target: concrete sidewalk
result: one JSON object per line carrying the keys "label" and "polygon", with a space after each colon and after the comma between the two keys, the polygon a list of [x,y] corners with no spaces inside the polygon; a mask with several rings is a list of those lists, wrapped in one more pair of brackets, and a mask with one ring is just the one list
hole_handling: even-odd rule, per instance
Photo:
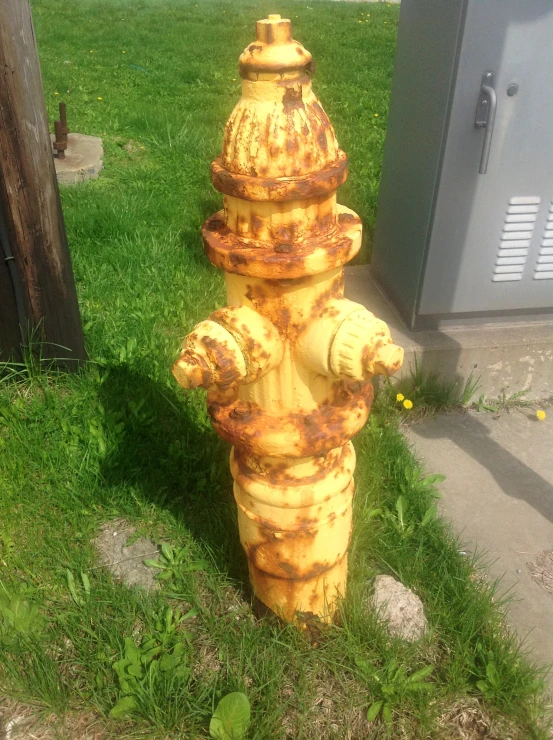
{"label": "concrete sidewalk", "polygon": [[[418,458],[422,460],[427,472],[445,474],[446,480],[440,485],[442,514],[451,521],[465,548],[486,553],[491,579],[502,578],[501,592],[511,589],[515,599],[509,607],[509,622],[525,639],[537,664],[553,664],[553,593],[532,577],[533,565],[543,552],[553,548],[553,409],[544,421],[537,421],[534,411],[521,409],[510,413],[502,412],[498,419],[493,413],[472,411],[437,416],[407,429],[406,433]],[[550,560],[551,574],[549,585],[553,589],[553,560]],[[549,686],[553,691],[553,677],[550,673]]]}

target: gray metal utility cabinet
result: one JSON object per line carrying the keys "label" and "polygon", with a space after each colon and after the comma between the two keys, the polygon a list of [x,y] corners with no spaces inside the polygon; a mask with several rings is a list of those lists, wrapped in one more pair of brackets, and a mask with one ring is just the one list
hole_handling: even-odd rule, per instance
{"label": "gray metal utility cabinet", "polygon": [[553,0],[402,0],[381,185],[373,248],[372,273],[412,329],[433,328],[470,319],[505,317],[542,318],[553,311]]}

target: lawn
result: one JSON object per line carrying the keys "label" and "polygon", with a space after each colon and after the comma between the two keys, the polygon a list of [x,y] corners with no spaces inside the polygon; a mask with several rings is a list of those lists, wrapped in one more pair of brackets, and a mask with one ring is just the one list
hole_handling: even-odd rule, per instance
{"label": "lawn", "polygon": [[[401,415],[390,392],[381,393],[366,429],[356,438],[358,465],[349,591],[335,626],[314,635],[253,615],[245,559],[239,544],[226,445],[210,429],[203,392],[180,393],[169,371],[184,334],[224,302],[223,278],[203,256],[199,228],[222,200],[209,183],[209,163],[219,153],[224,123],[240,94],[236,57],[254,37],[255,20],[275,11],[273,2],[235,2],[34,0],[33,9],[50,120],[60,99],[67,101],[70,129],[104,138],[106,170],[97,181],[61,192],[90,362],[76,375],[44,371],[29,359],[26,367],[5,368],[0,383],[0,650],[0,713],[38,712],[36,737],[90,738],[209,738],[209,720],[219,699],[233,690],[247,694],[253,711],[248,737],[256,740],[376,738],[545,738],[539,678],[505,628],[498,594],[471,559],[464,557],[444,522],[424,516],[436,499],[435,478],[423,476],[401,435]],[[350,158],[350,177],[339,200],[362,215],[367,235],[362,258],[367,259],[376,201],[398,16],[395,6],[312,1],[311,6],[288,1],[279,3],[278,12],[293,19],[294,36],[314,54],[318,66],[314,85]],[[153,594],[121,585],[100,565],[94,541],[104,524],[122,519],[132,523],[140,535],[179,550],[179,563]],[[413,645],[391,638],[366,607],[375,574],[391,573],[422,596],[431,629]],[[130,678],[120,661],[153,648],[165,658],[165,670],[148,670],[150,655]],[[367,710],[378,701],[388,701],[390,720],[367,721]],[[132,712],[118,720],[108,715],[121,699],[132,697]],[[408,677],[423,670],[425,689],[410,691]],[[397,513],[399,496],[407,503],[404,522]]]}

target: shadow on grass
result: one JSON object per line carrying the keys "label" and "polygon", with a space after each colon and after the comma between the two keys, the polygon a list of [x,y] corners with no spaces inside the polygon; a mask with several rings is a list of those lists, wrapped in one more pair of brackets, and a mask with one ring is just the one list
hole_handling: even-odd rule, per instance
{"label": "shadow on grass", "polygon": [[237,582],[246,597],[250,595],[245,556],[240,546],[228,459],[230,447],[215,434],[205,413],[205,398],[192,393],[185,395],[160,384],[127,366],[112,367],[101,387],[100,398],[106,413],[114,425],[124,424],[124,432],[118,435],[117,451],[106,459],[101,473],[108,489],[132,486],[140,490],[145,500],[167,510],[211,553],[218,570]]}
{"label": "shadow on grass", "polygon": [[181,246],[187,253],[195,264],[215,270],[204,251],[202,237],[201,233],[202,227],[206,220],[216,213],[222,210],[223,206],[221,195],[211,188],[209,192],[203,192],[198,196],[197,201],[198,212],[196,217],[190,221],[183,224],[181,232]]}

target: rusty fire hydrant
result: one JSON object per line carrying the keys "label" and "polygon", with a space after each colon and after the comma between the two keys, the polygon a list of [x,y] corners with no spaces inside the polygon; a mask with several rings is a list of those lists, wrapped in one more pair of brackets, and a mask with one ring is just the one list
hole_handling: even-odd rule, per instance
{"label": "rusty fire hydrant", "polygon": [[388,327],[362,306],[343,298],[343,267],[360,249],[362,224],[356,213],[336,203],[336,190],[347,178],[347,158],[338,146],[334,131],[311,86],[312,55],[291,36],[291,21],[272,14],[257,23],[257,38],[239,58],[243,94],[226,125],[222,155],[211,164],[213,185],[224,194],[224,209],[208,219],[203,228],[205,250],[212,263],[225,271],[228,306],[213,313],[188,335],[172,373],[183,388],[207,387],[209,415],[218,434],[233,445],[231,463],[241,542],[247,555],[254,596],[287,621],[301,621],[311,615],[330,621],[338,600],[345,592],[352,514],[354,450],[350,440],[367,421],[373,396],[372,375],[394,373],[402,364],[403,350],[392,343]]}

